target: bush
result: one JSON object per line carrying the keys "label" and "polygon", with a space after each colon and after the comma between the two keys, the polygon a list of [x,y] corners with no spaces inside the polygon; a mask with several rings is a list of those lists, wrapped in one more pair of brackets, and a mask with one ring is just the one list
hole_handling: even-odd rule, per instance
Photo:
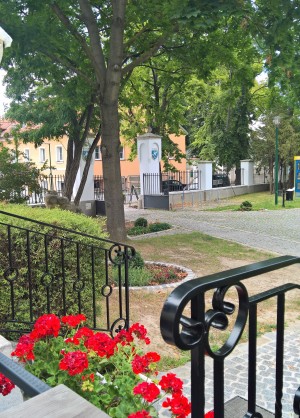
{"label": "bush", "polygon": [[148,222],[147,219],[146,219],[142,217],[135,219],[134,226],[137,227],[142,227],[146,228],[148,226]]}
{"label": "bush", "polygon": [[171,225],[167,223],[161,223],[158,222],[154,223],[148,225],[150,226],[144,227],[140,226],[136,226],[128,230],[127,233],[130,236],[135,236],[142,235],[144,234],[157,232],[169,229],[171,228]]}
{"label": "bush", "polygon": [[171,225],[167,223],[152,223],[154,224],[150,224],[148,228],[149,232],[157,232],[170,229],[171,227]]}
{"label": "bush", "polygon": [[140,253],[138,252],[136,252],[134,257],[132,257],[129,261],[129,268],[132,269],[143,269],[145,264],[143,259]]}
{"label": "bush", "polygon": [[139,226],[131,228],[127,231],[127,233],[129,236],[133,236],[142,235],[148,233],[148,227],[144,227]]}
{"label": "bush", "polygon": [[[53,227],[29,222],[0,213],[0,276],[7,278],[1,281],[0,290],[0,316],[4,321],[12,319],[14,313],[16,321],[31,321],[49,310],[59,315],[65,311],[77,313],[79,303],[91,320],[93,288],[98,293],[105,280],[105,242],[63,231],[56,230],[55,225],[103,238],[107,236],[102,230],[103,222],[83,215],[57,209],[32,208],[24,205],[16,205],[0,204],[0,210],[51,224]],[[11,285],[14,293],[14,305],[11,304]],[[15,328],[20,330],[20,324],[15,323]],[[5,224],[13,225],[9,229]],[[8,241],[8,229],[11,237]],[[92,254],[97,252],[97,258]]]}
{"label": "bush", "polygon": [[240,206],[240,210],[245,211],[251,211],[252,209],[252,205],[249,201],[245,201],[243,202],[242,202]]}

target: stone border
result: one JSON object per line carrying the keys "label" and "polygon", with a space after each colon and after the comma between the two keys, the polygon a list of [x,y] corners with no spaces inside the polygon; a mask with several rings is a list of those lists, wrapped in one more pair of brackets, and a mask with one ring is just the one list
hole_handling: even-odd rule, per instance
{"label": "stone border", "polygon": [[178,269],[182,271],[187,273],[187,275],[183,280],[172,283],[158,285],[148,286],[134,286],[128,288],[131,290],[141,290],[154,291],[171,288],[174,288],[179,285],[190,280],[195,279],[195,274],[191,269],[178,265],[171,263],[157,262],[149,261],[145,261],[145,263],[158,265],[177,268]]}

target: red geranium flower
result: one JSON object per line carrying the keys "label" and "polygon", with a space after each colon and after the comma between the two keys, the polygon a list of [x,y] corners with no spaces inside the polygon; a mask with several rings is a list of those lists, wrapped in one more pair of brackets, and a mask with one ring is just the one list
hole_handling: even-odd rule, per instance
{"label": "red geranium flower", "polygon": [[79,351],[74,351],[76,352],[63,353],[64,357],[60,362],[58,367],[62,370],[66,370],[70,376],[71,376],[82,373],[84,370],[88,368],[88,361],[87,354],[83,352]]}
{"label": "red geranium flower", "polygon": [[74,338],[82,339],[86,340],[87,339],[93,335],[94,335],[94,331],[87,327],[82,327],[77,330],[78,331],[74,334]]}
{"label": "red geranium flower", "polygon": [[142,411],[138,411],[135,413],[130,414],[127,418],[151,418],[151,416],[147,411],[143,410]]}
{"label": "red geranium flower", "polygon": [[149,361],[143,356],[136,355],[133,360],[132,363],[132,369],[135,374],[144,373],[149,372],[149,367],[148,369],[149,363]]}
{"label": "red geranium flower", "polygon": [[152,383],[143,382],[139,384],[133,389],[134,394],[139,395],[141,395],[146,401],[151,402],[152,402],[159,396],[160,392],[159,388],[153,383]]}
{"label": "red geranium flower", "polygon": [[15,350],[10,355],[18,357],[21,362],[25,362],[29,360],[34,360],[35,358],[33,351],[34,347],[34,342],[31,337],[30,334],[26,334],[22,336],[21,336],[17,344]]}
{"label": "red geranium flower", "polygon": [[126,330],[125,329],[121,329],[114,338],[115,343],[121,343],[122,345],[126,345],[131,343],[134,340],[132,334]]}
{"label": "red geranium flower", "polygon": [[147,336],[147,332],[146,328],[138,323],[134,323],[129,329],[128,332],[135,335],[138,339],[145,341],[146,344],[150,344],[150,340]]}
{"label": "red geranium flower", "polygon": [[82,322],[86,321],[86,316],[82,314],[76,314],[78,315],[73,315],[63,316],[61,319],[61,321],[67,325],[72,328],[74,328],[80,324]]}
{"label": "red geranium flower", "polygon": [[132,363],[132,369],[135,374],[144,373],[149,373],[150,371],[150,364],[154,362],[158,362],[160,360],[160,356],[156,353],[154,352],[151,352],[147,353],[143,356],[136,355],[133,360]]}
{"label": "red geranium flower", "polygon": [[204,416],[204,418],[214,418],[214,411],[211,411],[207,412]]}
{"label": "red geranium flower", "polygon": [[164,376],[160,380],[159,384],[164,391],[168,393],[180,393],[182,390],[183,384],[182,380],[177,377],[174,373],[169,373]]}
{"label": "red geranium flower", "polygon": [[150,363],[156,362],[160,361],[160,355],[158,353],[154,352],[149,352],[145,354],[145,356]]}
{"label": "red geranium flower", "polygon": [[97,353],[100,357],[104,357],[108,358],[112,356],[114,353],[115,346],[116,344],[114,340],[106,334],[105,333],[97,332],[87,339],[84,344],[88,349],[91,349]]}
{"label": "red geranium flower", "polygon": [[13,382],[9,381],[11,380],[9,379],[1,373],[0,374],[0,394],[2,394],[4,396],[8,395],[12,390],[15,386]]}
{"label": "red geranium flower", "polygon": [[43,338],[47,336],[52,336],[57,337],[59,333],[60,329],[60,321],[58,317],[54,314],[45,314],[38,318],[34,325],[34,328],[30,335],[32,339],[37,340]]}
{"label": "red geranium flower", "polygon": [[184,418],[190,414],[191,410],[191,404],[185,396],[180,393],[172,395],[172,398],[167,398],[162,404],[163,407],[169,408],[172,413],[178,418]]}

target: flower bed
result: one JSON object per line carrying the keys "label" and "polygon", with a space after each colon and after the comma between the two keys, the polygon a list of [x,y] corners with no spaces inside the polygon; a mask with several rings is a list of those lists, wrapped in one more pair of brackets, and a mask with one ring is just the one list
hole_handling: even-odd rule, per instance
{"label": "flower bed", "polygon": [[167,264],[159,263],[153,263],[147,262],[149,263],[145,263],[145,267],[151,274],[152,278],[147,285],[153,286],[163,284],[167,284],[179,282],[186,278],[189,273],[181,268]]}
{"label": "flower bed", "polygon": [[[113,339],[105,333],[94,331],[82,325],[86,318],[82,314],[66,316],[59,319],[55,314],[48,314],[42,316],[37,320],[31,333],[21,337],[12,355],[18,357],[19,361],[25,362],[25,368],[51,386],[63,383],[112,417],[125,418],[158,417],[158,413],[154,407],[154,403],[163,396],[166,396],[161,406],[167,409],[172,417],[185,418],[190,414],[191,408],[190,401],[182,394],[183,382],[173,373],[167,373],[159,381],[156,377],[160,357],[157,352],[143,352],[150,342],[145,327],[139,324],[132,325],[128,331],[121,329]],[[147,378],[142,378],[141,373]]]}

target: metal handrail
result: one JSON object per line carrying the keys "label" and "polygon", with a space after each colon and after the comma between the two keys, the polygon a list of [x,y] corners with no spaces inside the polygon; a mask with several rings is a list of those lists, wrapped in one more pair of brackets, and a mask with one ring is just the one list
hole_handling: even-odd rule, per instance
{"label": "metal handrail", "polygon": [[28,396],[33,397],[42,393],[52,388],[51,387],[26,370],[21,366],[15,362],[10,359],[2,353],[0,353],[0,372],[4,374],[8,378],[17,386]]}
{"label": "metal handrail", "polygon": [[[243,281],[256,276],[292,265],[300,262],[300,257],[283,256],[191,280],[180,285],[172,292],[165,302],[161,315],[160,325],[162,336],[167,343],[174,345],[183,350],[191,350],[191,386],[192,418],[203,418],[205,407],[204,382],[205,378],[205,354],[214,359],[214,418],[224,418],[224,360],[234,349],[239,341],[246,324],[249,314],[249,364],[248,387],[248,412],[245,417],[258,417],[261,415],[255,411],[256,391],[256,347],[257,303],[277,295],[278,301],[277,309],[276,372],[276,390],[275,417],[281,417],[282,409],[281,401],[282,395],[283,369],[284,317],[284,302],[285,293],[293,289],[300,289],[299,284],[289,283],[269,290],[260,294],[249,297]],[[226,330],[228,323],[228,316],[234,313],[236,307],[231,303],[225,300],[226,294],[230,287],[235,287],[238,294],[237,316],[234,325],[226,342],[216,352],[210,347],[209,336],[211,328]],[[205,293],[210,289],[215,289],[212,301],[212,308],[205,311]],[[190,317],[184,316],[184,310],[190,303],[191,313]]]}

